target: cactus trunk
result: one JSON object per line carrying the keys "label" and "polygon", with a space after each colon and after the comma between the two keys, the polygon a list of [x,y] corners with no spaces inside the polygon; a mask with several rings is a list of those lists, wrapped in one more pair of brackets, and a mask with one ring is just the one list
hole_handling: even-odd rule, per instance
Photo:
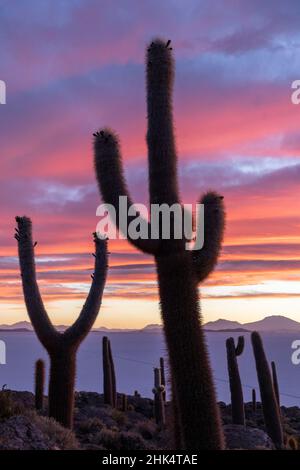
{"label": "cactus trunk", "polygon": [[74,407],[74,391],[75,381],[76,359],[76,351],[70,349],[62,348],[50,354],[50,369],[49,392],[49,416],[54,418],[64,426],[68,428],[72,428],[73,413]]}
{"label": "cactus trunk", "polygon": [[172,382],[172,421],[173,437],[173,441],[174,449],[179,450],[183,448],[183,444],[182,446],[183,441],[181,431],[181,424],[179,416],[179,409],[176,397],[175,390],[175,385],[173,385],[173,379]]}
{"label": "cactus trunk", "polygon": [[188,450],[203,449],[219,449],[223,447],[220,430],[221,426],[218,407],[215,398],[215,392],[203,332],[200,326],[200,317],[197,293],[197,287],[192,272],[190,252],[186,251],[180,254],[156,258],[164,330],[169,354],[172,373],[172,381],[175,389],[178,408],[182,439],[184,448]]}

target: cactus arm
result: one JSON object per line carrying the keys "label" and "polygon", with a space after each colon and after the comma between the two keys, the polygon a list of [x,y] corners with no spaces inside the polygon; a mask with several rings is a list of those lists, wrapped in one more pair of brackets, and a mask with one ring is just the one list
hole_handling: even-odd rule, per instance
{"label": "cactus arm", "polygon": [[60,335],[55,329],[52,324],[45,309],[39,289],[36,277],[35,261],[34,254],[34,249],[32,237],[32,223],[30,218],[23,216],[25,217],[16,217],[17,226],[15,238],[17,239],[18,245],[19,260],[25,301],[28,313],[32,324],[40,341],[46,349],[53,346],[56,338],[58,339]]}
{"label": "cactus arm", "polygon": [[235,354],[236,356],[240,356],[243,353],[245,344],[244,336],[239,336],[238,338],[238,342],[236,347],[235,348]]}
{"label": "cactus arm", "polygon": [[202,248],[198,250],[192,250],[192,255],[194,270],[196,277],[198,283],[206,279],[216,266],[219,254],[221,250],[221,246],[223,238],[225,225],[225,213],[223,201],[223,197],[214,192],[208,192],[201,198],[200,203],[204,205],[204,244]]}
{"label": "cactus arm", "polygon": [[173,128],[172,103],[172,96],[174,77],[174,64],[171,49],[169,46],[170,43],[156,38],[150,45],[147,51],[146,60],[147,78],[147,108],[148,128],[147,137],[149,169],[149,184],[150,202],[158,204],[165,203],[171,205],[179,202],[179,193],[177,183],[177,159],[175,141]]}
{"label": "cactus arm", "polygon": [[72,344],[78,344],[86,337],[93,325],[97,317],[101,305],[102,297],[106,279],[108,258],[107,249],[107,241],[99,239],[94,233],[95,253],[95,265],[90,290],[84,305],[78,318],[63,334],[64,339]]}
{"label": "cactus arm", "polygon": [[[104,129],[94,134],[94,164],[99,188],[105,203],[113,206],[116,212],[116,223],[118,230],[120,229],[119,218],[119,196],[127,196],[127,210],[133,203],[128,190],[124,175],[118,137],[110,129]],[[140,238],[135,240],[131,238],[127,232],[123,234],[134,246],[144,252],[151,254],[157,253],[159,244],[159,240],[150,240],[151,228],[148,223],[148,239],[142,239]]]}

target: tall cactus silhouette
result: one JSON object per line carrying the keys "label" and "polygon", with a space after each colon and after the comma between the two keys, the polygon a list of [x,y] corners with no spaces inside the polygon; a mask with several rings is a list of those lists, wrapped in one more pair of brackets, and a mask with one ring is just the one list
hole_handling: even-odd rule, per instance
{"label": "tall cactus silhouette", "polygon": [[106,242],[94,236],[95,250],[95,267],[90,290],[80,314],[76,321],[63,333],[58,332],[52,324],[45,309],[36,278],[36,274],[34,254],[34,246],[32,238],[32,223],[28,217],[16,217],[17,226],[15,237],[18,242],[18,250],[24,296],[27,309],[31,322],[40,341],[47,351],[50,358],[49,407],[49,415],[65,426],[71,428],[73,415],[75,374],[76,366],[76,353],[80,344],[89,332],[95,321],[99,311],[106,278],[107,266],[107,255]]}
{"label": "tall cactus silhouette", "polygon": [[241,355],[244,349],[244,337],[239,335],[237,346],[235,346],[234,340],[235,339],[231,337],[226,340],[227,357],[229,378],[231,395],[232,417],[232,423],[236,424],[245,425],[245,416],[243,394],[242,386],[239,371],[237,359],[238,356]]}
{"label": "tall cactus silhouette", "polygon": [[35,407],[38,411],[43,409],[44,396],[45,376],[45,364],[43,360],[42,359],[38,359],[35,364]]}
{"label": "tall cactus silhouette", "polygon": [[280,449],[283,448],[283,434],[280,416],[279,409],[272,381],[272,378],[269,366],[265,353],[261,337],[258,332],[253,332],[251,336],[252,343],[255,360],[263,410],[264,419],[267,432],[275,444],[276,448]]}
{"label": "tall cactus silhouette", "polygon": [[[171,375],[179,411],[183,449],[223,449],[223,436],[204,334],[202,329],[197,284],[206,278],[213,269],[217,261],[223,236],[224,217],[223,197],[213,192],[204,195],[200,200],[205,206],[204,245],[201,250],[188,251],[185,246],[186,239],[177,240],[174,235],[167,240],[160,236],[156,239],[150,236],[151,228],[158,229],[145,221],[149,236],[147,239],[140,237],[136,239],[128,232],[128,227],[124,229],[124,234],[135,247],[155,257],[159,287],[161,312],[169,355]],[[170,43],[157,39],[150,44],[146,54],[148,126],[147,138],[148,150],[150,203],[172,205],[180,202],[177,180],[177,160],[173,127],[172,106],[172,94],[174,74],[174,67]],[[105,203],[114,206],[116,213],[116,223],[118,228],[123,230],[119,223],[119,196],[127,196],[127,209],[132,203],[124,177],[118,138],[111,130],[104,128],[94,134],[95,167],[100,191]]]}

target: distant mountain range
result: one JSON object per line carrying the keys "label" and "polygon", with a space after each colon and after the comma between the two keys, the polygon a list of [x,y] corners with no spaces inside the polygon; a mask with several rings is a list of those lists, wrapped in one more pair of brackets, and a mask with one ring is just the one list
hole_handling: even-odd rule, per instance
{"label": "distant mountain range", "polygon": [[[224,319],[219,319],[215,321],[208,322],[204,325],[205,331],[218,331],[237,332],[258,331],[262,332],[266,331],[273,332],[288,332],[295,331],[300,332],[300,322],[291,319],[281,315],[272,315],[264,318],[258,321],[245,323],[241,323],[236,321],[232,321]],[[143,328],[141,331],[146,332],[151,332],[155,333],[161,331],[162,327],[163,326],[157,324],[149,325]]]}
{"label": "distant mountain range", "polygon": [[[10,325],[6,324],[4,324],[0,325],[0,332],[3,331],[26,332],[34,331],[33,327],[30,322],[26,321],[21,321]],[[116,328],[110,329],[103,326],[102,326],[98,328],[95,328],[91,331],[102,332],[126,332],[137,331],[134,329],[120,329]],[[55,325],[56,329],[61,332],[65,331],[68,327],[69,326],[63,325]]]}
{"label": "distant mountain range", "polygon": [[243,323],[221,319],[211,322],[206,323],[204,326],[205,330],[216,331],[233,330],[238,331],[258,331],[262,332],[266,331],[273,332],[283,332],[300,331],[300,322],[295,321],[284,316],[278,315],[275,315],[266,317],[261,320],[253,322]]}
{"label": "distant mountain range", "polygon": [[[211,331],[244,332],[248,331],[273,332],[300,332],[300,322],[288,318],[280,315],[272,315],[255,322],[241,323],[236,321],[232,321],[224,319],[220,319],[206,323],[204,327],[206,331]],[[150,324],[139,330],[133,329],[119,329],[117,328],[111,329],[104,327],[95,328],[91,331],[100,332],[131,332],[138,331],[146,333],[158,333],[162,331],[162,325],[158,324]],[[21,332],[32,331],[34,330],[30,322],[22,321],[10,325],[4,324],[0,326],[0,332],[7,331]],[[57,330],[62,331],[66,330],[69,326],[61,325],[56,325]]]}

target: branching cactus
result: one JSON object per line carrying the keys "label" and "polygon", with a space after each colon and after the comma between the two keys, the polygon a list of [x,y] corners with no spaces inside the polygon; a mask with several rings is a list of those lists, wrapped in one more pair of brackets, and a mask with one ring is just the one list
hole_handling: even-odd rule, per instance
{"label": "branching cactus", "polygon": [[162,427],[165,425],[165,404],[163,394],[165,388],[162,384],[161,379],[161,372],[160,368],[155,368],[154,371],[154,387],[152,391],[153,391],[154,397],[154,412],[156,424]]}
{"label": "branching cactus", "polygon": [[44,397],[45,375],[45,365],[44,360],[40,359],[36,361],[35,366],[35,406],[36,410],[42,410],[43,408]]}
{"label": "branching cactus", "polygon": [[276,365],[274,361],[271,362],[272,376],[273,386],[275,394],[279,409],[280,411],[280,396],[278,380],[277,375]]}
{"label": "branching cactus", "polygon": [[236,424],[245,425],[245,417],[244,406],[243,393],[241,381],[239,371],[237,359],[238,356],[241,355],[244,349],[244,337],[239,335],[237,346],[235,346],[234,338],[229,338],[226,340],[227,358],[228,368],[230,387],[231,396],[232,416],[232,423]]}
{"label": "branching cactus", "polygon": [[[183,449],[222,449],[224,445],[223,436],[210,365],[203,331],[201,327],[201,319],[197,284],[205,279],[215,267],[220,250],[224,226],[224,210],[222,196],[212,192],[204,195],[200,200],[205,206],[204,245],[202,249],[190,251],[186,249],[186,240],[178,239],[174,236],[167,239],[150,237],[152,228],[154,233],[158,228],[151,226],[151,222],[144,221],[143,226],[147,226],[149,237],[134,238],[125,228],[124,234],[135,247],[154,256],[158,275],[161,311],[170,363],[170,369],[179,411]],[[180,202],[177,180],[177,159],[173,127],[172,106],[172,94],[174,74],[174,66],[170,42],[157,39],[150,44],[146,55],[148,126],[147,138],[148,150],[150,204],[172,204]],[[123,229],[119,222],[119,196],[126,196],[128,208],[132,203],[124,177],[118,136],[113,132],[105,127],[94,134],[95,167],[99,186],[104,202],[114,206],[116,213],[116,222],[119,229]]]}
{"label": "branching cactus", "polygon": [[110,343],[108,337],[104,336],[102,342],[103,371],[103,381],[104,399],[104,403],[109,405],[116,408],[117,393],[116,395],[116,383],[114,365],[113,360]]}
{"label": "branching cactus", "polygon": [[54,418],[64,426],[71,428],[73,419],[75,374],[76,368],[76,353],[79,346],[91,329],[97,317],[99,311],[106,278],[107,266],[107,255],[106,242],[94,236],[95,250],[95,267],[90,290],[80,314],[74,324],[61,333],[56,330],[50,320],[44,306],[36,278],[36,274],[34,254],[34,244],[32,238],[32,227],[31,220],[27,217],[16,217],[17,227],[15,237],[18,243],[19,258],[24,296],[27,309],[31,322],[39,339],[49,354],[50,360],[49,405],[49,416]]}
{"label": "branching cactus", "polygon": [[252,343],[255,360],[263,410],[264,419],[267,432],[274,443],[277,449],[283,448],[283,434],[280,416],[279,409],[272,381],[272,378],[269,366],[265,353],[261,337],[258,332],[253,332],[251,336]]}

